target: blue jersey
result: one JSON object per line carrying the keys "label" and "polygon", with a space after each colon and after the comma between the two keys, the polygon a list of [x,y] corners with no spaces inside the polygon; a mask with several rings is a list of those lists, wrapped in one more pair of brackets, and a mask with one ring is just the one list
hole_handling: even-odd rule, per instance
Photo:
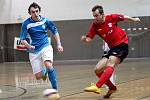
{"label": "blue jersey", "polygon": [[[48,40],[48,36],[47,34],[48,28],[52,33],[54,36],[57,32],[58,33],[57,29],[53,22],[46,18],[40,16],[40,21],[35,21],[30,18],[27,19],[27,21],[26,19],[22,25],[22,30],[20,34],[20,39],[22,40],[26,40],[28,38],[28,34],[30,36],[31,40],[31,45],[34,46],[35,46],[35,47],[34,51],[31,52],[35,53],[36,53],[43,49],[45,47],[49,45],[50,45],[50,41]],[[28,51],[30,52],[32,51]]]}

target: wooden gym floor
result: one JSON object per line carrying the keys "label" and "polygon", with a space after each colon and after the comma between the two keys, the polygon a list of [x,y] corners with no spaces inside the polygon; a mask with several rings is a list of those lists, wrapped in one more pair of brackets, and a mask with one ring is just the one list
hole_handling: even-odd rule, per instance
{"label": "wooden gym floor", "polygon": [[[1,63],[0,66],[0,100],[45,100],[47,99],[42,96],[42,91],[47,88],[51,88],[48,81],[39,81],[35,80],[34,76],[31,69],[30,65],[27,61],[26,63]],[[55,64],[58,76],[59,87],[59,91],[61,96],[61,100],[105,100],[101,97],[106,93],[106,88],[102,88],[102,91],[103,90],[101,94],[87,93],[83,92],[83,89],[87,86],[92,82],[96,82],[97,80],[96,76],[94,74],[93,69],[95,65],[97,62],[97,60],[93,60],[89,61],[85,61],[69,61],[55,62]],[[150,58],[144,58],[140,59],[127,59],[121,64],[117,67],[116,72],[117,77],[116,82],[117,88],[118,86],[118,91],[112,95],[110,99],[106,99],[109,100],[150,100]]]}

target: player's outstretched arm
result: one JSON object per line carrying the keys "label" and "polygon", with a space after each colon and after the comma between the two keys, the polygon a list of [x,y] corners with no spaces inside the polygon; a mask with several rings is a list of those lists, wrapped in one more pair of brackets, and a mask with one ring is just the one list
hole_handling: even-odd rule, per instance
{"label": "player's outstretched arm", "polygon": [[57,49],[61,54],[63,51],[63,46],[61,45],[59,33],[57,33],[54,35],[57,45]]}
{"label": "player's outstretched arm", "polygon": [[137,22],[140,22],[140,18],[136,17],[124,16],[125,19]]}

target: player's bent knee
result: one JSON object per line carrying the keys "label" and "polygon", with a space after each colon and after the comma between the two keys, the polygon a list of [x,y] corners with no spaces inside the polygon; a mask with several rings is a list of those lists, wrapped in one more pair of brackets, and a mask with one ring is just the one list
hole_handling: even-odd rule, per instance
{"label": "player's bent knee", "polygon": [[50,62],[49,64],[45,64],[45,67],[48,68],[52,67],[52,64]]}
{"label": "player's bent knee", "polygon": [[47,68],[51,68],[52,66],[52,62],[50,61],[45,61],[44,63],[46,67]]}
{"label": "player's bent knee", "polygon": [[95,71],[95,75],[96,74],[100,73],[104,70],[102,69],[95,68],[94,73]]}
{"label": "player's bent knee", "polygon": [[114,68],[119,64],[112,63],[109,63],[106,65]]}
{"label": "player's bent knee", "polygon": [[35,74],[36,79],[39,80],[42,78],[42,74],[40,73],[36,73],[38,74]]}

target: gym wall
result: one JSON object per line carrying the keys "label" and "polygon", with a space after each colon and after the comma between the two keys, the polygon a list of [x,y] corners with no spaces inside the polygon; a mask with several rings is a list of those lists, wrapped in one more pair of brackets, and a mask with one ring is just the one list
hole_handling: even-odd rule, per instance
{"label": "gym wall", "polygon": [[[79,60],[94,59],[100,59],[103,53],[102,46],[102,40],[96,36],[92,42],[92,43],[85,45],[80,41],[80,37],[87,32],[89,27],[90,27],[90,23],[93,21],[91,19],[87,19],[85,20],[78,20],[60,21],[56,21],[54,22],[58,28],[64,48],[64,52],[62,55],[58,53],[55,47],[55,42],[52,37],[52,44],[54,48],[54,59],[57,60]],[[126,21],[119,23],[119,26],[123,28],[127,33],[129,37],[129,58],[135,58],[150,57],[150,46],[149,48],[150,42],[150,32],[145,29],[145,30],[143,29],[149,26],[150,18],[150,17],[147,16],[139,18],[143,21],[142,25],[141,23]],[[14,37],[19,36],[20,28],[21,28],[21,24],[1,24],[0,27],[0,46],[1,44],[0,53],[0,62],[13,62],[28,61],[28,53],[21,51],[15,50],[13,49]],[[51,33],[49,32],[50,37]]]}

